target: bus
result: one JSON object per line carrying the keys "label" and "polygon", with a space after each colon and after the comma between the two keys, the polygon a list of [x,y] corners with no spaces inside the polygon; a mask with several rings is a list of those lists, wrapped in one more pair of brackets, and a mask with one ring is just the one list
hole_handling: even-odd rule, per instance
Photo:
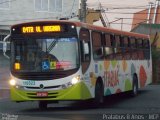
{"label": "bus", "polygon": [[48,107],[46,106],[51,102],[59,101],[82,100],[94,99],[95,103],[99,105],[104,102],[104,97],[110,95],[130,91],[130,95],[136,96],[139,89],[151,83],[152,81],[152,63],[149,37],[145,35],[130,32],[126,32],[109,28],[96,26],[84,23],[70,21],[59,20],[55,21],[38,21],[12,25],[9,37],[6,38],[10,40],[10,47],[11,51],[10,58],[10,65],[11,77],[9,82],[10,84],[10,92],[11,100],[17,102],[38,101],[40,110]]}

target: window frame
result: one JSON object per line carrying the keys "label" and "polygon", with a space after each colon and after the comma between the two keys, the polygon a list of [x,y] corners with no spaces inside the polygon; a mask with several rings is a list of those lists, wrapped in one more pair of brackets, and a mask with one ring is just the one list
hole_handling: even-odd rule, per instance
{"label": "window frame", "polygon": [[136,47],[136,38],[134,37],[130,37],[130,47],[131,49],[135,49]]}
{"label": "window frame", "polygon": [[139,49],[143,49],[143,39],[139,38],[137,40],[137,48]]}
{"label": "window frame", "polygon": [[[50,1],[52,0],[47,0],[48,2],[47,6],[47,10],[43,10],[41,9],[42,7],[42,0],[40,0],[41,2],[40,1],[41,6],[40,10],[39,7],[37,10],[36,6],[37,2],[36,1],[38,0],[34,0],[34,6],[35,12],[42,12],[55,13],[62,13],[63,11],[63,5],[63,0],[61,0],[62,2],[61,1],[62,4],[60,5],[61,7],[61,11],[58,10],[59,5],[58,5],[56,4],[60,1],[58,0],[54,0],[55,2],[54,10],[52,11],[51,12],[50,5]],[[58,2],[57,3],[57,1],[58,1]],[[58,6],[58,7],[57,8],[57,6]]]}
{"label": "window frame", "polygon": [[124,46],[124,42],[123,38],[121,34],[115,34],[115,41],[116,43],[114,49],[114,56],[116,60],[122,60],[124,55],[123,54]]}
{"label": "window frame", "polygon": [[[104,33],[104,58],[108,60],[114,60],[115,58],[115,44],[116,46],[115,42],[113,46],[112,42],[114,37],[115,40],[115,37],[113,33]],[[110,42],[105,42],[109,39],[105,39],[108,38],[105,36],[109,36],[110,38]],[[111,53],[107,53],[106,50],[107,48],[110,52],[111,50]],[[114,36],[112,39],[111,36]],[[106,44],[109,43],[110,43],[110,45]]]}
{"label": "window frame", "polygon": [[129,37],[127,36],[123,36],[123,47],[127,49],[129,46]]}
{"label": "window frame", "polygon": [[[144,50],[143,48],[144,55],[144,59],[149,60],[150,60],[150,51],[151,53],[150,48],[151,48],[150,45],[149,39],[145,39],[143,40]],[[148,43],[147,44],[147,48],[145,44]],[[145,43],[145,42],[146,42],[147,43]]]}
{"label": "window frame", "polygon": [[[1,2],[0,6],[0,10],[10,10],[10,1],[2,1],[0,0],[0,4]],[[3,8],[4,4],[8,4],[8,7],[4,7]]]}

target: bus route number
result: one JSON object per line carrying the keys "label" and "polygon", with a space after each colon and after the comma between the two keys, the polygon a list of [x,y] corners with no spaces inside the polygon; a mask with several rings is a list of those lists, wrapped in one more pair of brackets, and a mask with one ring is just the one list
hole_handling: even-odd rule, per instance
{"label": "bus route number", "polygon": [[30,86],[31,86],[35,85],[35,81],[34,81],[28,80],[30,81],[23,81],[23,85]]}

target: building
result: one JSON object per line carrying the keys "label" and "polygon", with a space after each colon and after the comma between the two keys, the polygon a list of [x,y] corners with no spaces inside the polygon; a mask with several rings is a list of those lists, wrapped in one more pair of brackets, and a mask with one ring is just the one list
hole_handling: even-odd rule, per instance
{"label": "building", "polygon": [[[150,35],[151,37],[151,41],[155,43],[155,35],[160,35],[160,0],[157,0],[154,6],[153,3],[150,2],[149,4],[149,8],[138,12],[134,14],[132,24],[132,30],[130,31],[134,32],[144,34]],[[157,47],[160,48],[160,39],[157,39]]]}
{"label": "building", "polygon": [[[2,49],[3,44],[2,43],[3,38],[11,32],[9,30],[11,25],[24,22],[40,20],[44,20],[63,19],[69,18],[73,19],[78,20],[78,17],[77,17],[79,9],[79,0],[0,0],[0,77],[1,75],[0,81],[7,81],[9,78],[9,60],[3,56]],[[9,49],[9,44],[8,47]]]}
{"label": "building", "polygon": [[103,13],[101,9],[97,10],[93,9],[87,9],[86,18],[86,23],[90,24],[94,24],[95,22],[100,21],[102,23],[103,27],[110,27],[108,19],[105,13]]}
{"label": "building", "polygon": [[79,0],[0,0],[0,41],[2,41],[4,37],[8,34],[9,34],[9,30],[10,26],[14,24],[19,23],[30,21],[41,20],[48,20],[70,18],[78,20],[78,17],[77,17],[79,9]]}
{"label": "building", "polygon": [[149,4],[149,8],[138,12],[136,13],[134,13],[133,17],[132,26],[132,30],[136,28],[135,27],[139,26],[140,25],[145,23],[148,24],[160,24],[160,0],[157,0],[155,4],[155,6],[151,1]]}

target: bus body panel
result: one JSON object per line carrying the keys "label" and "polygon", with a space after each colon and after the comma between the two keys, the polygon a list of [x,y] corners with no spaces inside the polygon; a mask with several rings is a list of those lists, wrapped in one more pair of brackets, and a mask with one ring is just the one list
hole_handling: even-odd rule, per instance
{"label": "bus body panel", "polygon": [[[91,95],[88,89],[84,83],[82,82],[81,82],[77,84],[76,85],[66,89],[56,90],[51,90],[47,91],[48,95],[49,96],[43,97],[37,97],[37,92],[35,91],[29,91],[16,89],[15,87],[11,87],[11,100],[14,101],[18,102],[19,100],[19,102],[24,101],[29,101],[46,100],[52,101],[57,100],[83,100],[91,98]],[[41,92],[45,92],[43,91],[38,91]]]}
{"label": "bus body panel", "polygon": [[[41,100],[83,100],[87,99],[92,98],[91,92],[90,91],[83,79],[79,80],[79,81],[77,84],[73,85],[68,85],[68,87],[64,88],[63,89],[63,85],[71,84],[70,83],[70,81],[76,76],[77,76],[81,75],[81,78],[83,78],[81,74],[81,70],[78,70],[77,73],[67,77],[55,80],[45,80],[47,81],[41,80],[36,81],[30,80],[22,80],[14,77],[15,81],[16,79],[17,85],[15,86],[11,86],[10,90],[11,92],[11,100],[14,101],[24,101]],[[38,92],[45,93],[47,92],[48,95],[43,97],[38,97],[37,94]],[[42,84],[44,85],[44,89],[41,89],[40,86]],[[30,82],[30,83],[26,83],[26,82]],[[33,82],[35,83],[32,84],[32,81]],[[60,87],[55,87],[58,86]],[[48,89],[46,88],[49,87]],[[12,77],[13,79],[13,76]]]}

